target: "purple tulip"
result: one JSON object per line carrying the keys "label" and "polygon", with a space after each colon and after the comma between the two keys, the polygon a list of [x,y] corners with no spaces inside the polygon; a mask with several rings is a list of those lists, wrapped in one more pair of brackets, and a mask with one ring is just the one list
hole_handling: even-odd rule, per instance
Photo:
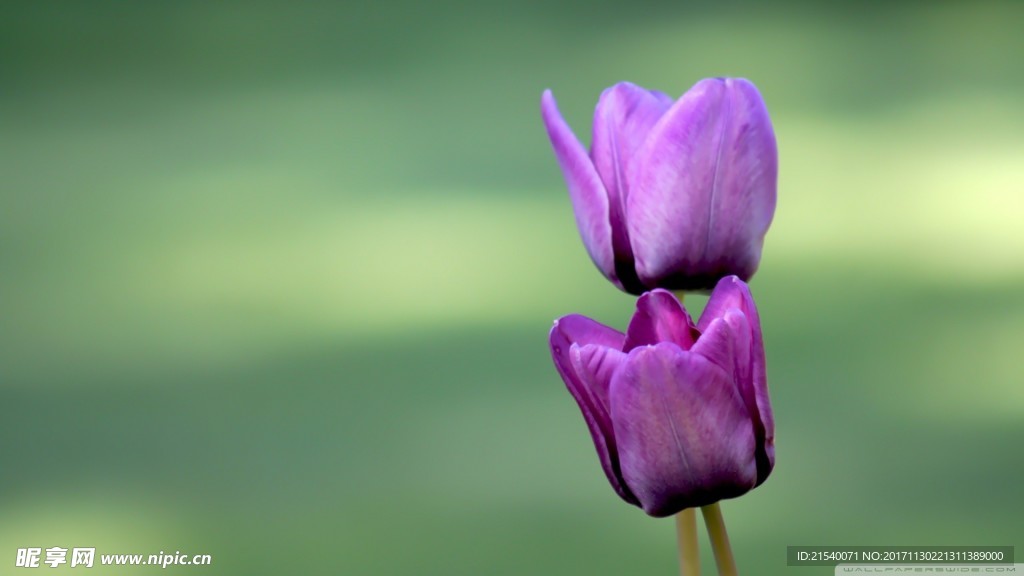
{"label": "purple tulip", "polygon": [[605,276],[623,290],[636,295],[653,288],[707,291],[723,276],[736,275],[747,281],[758,268],[764,239],[776,206],[777,154],[775,138],[766,107],[756,87],[744,78],[702,79],[676,102],[666,95],[623,82],[604,91],[596,107],[589,155],[561,116],[550,89],[542,96],[542,115],[560,167],[564,173],[579,230],[590,257]]}
{"label": "purple tulip", "polygon": [[626,501],[642,508],[648,515],[660,517],[741,495],[764,482],[774,466],[774,424],[767,388],[764,350],[758,314],[747,285],[734,275],[720,280],[696,326],[673,293],[659,289],[643,294],[625,334],[577,314],[558,319],[550,332],[550,345],[556,367],[579,406],[589,428],[603,468],[614,490]]}

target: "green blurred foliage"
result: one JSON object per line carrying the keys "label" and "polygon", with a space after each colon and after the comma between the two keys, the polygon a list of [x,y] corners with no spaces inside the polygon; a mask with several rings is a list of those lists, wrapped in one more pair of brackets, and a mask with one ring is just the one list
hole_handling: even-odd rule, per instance
{"label": "green blurred foliage", "polygon": [[746,76],[761,87],[776,125],[782,159],[779,208],[753,288],[763,316],[778,429],[778,465],[765,486],[723,506],[741,570],[749,574],[831,574],[830,568],[785,568],[786,545],[1024,545],[1024,378],[1019,351],[1024,323],[1024,188],[1023,4],[1011,2],[812,3],[404,2],[391,3],[13,2],[0,7],[0,453],[0,562],[11,567],[17,547],[96,546],[100,553],[209,552],[213,568],[167,568],[171,574],[671,574],[676,568],[671,521],[655,521],[617,500],[603,477],[581,417],[550,364],[545,335],[554,317],[576,311],[624,328],[633,303],[601,279],[584,254],[539,117],[539,94],[549,86],[584,142],[599,90],[625,79],[678,95],[704,76]]}

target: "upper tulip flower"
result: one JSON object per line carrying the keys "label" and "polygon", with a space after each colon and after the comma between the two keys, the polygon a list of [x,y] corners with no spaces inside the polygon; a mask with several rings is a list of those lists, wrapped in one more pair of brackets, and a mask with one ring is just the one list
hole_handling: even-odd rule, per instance
{"label": "upper tulip flower", "polygon": [[615,491],[627,502],[641,507],[649,515],[661,517],[743,494],[763,482],[774,466],[774,422],[767,389],[764,349],[758,315],[748,287],[734,275],[719,281],[697,325],[671,292],[659,289],[642,295],[625,334],[576,314],[557,320],[549,336],[555,366],[584,415],[605,472]]}
{"label": "upper tulip flower", "polygon": [[603,274],[620,288],[634,295],[655,288],[709,291],[721,277],[734,274],[747,281],[758,268],[765,235],[773,217],[776,201],[777,169],[776,141],[766,107],[755,85],[743,78],[702,79],[676,102],[666,95],[623,82],[604,91],[596,107],[589,155],[560,114],[550,89],[542,95],[542,114],[554,151],[567,183],[579,231],[590,256]]}

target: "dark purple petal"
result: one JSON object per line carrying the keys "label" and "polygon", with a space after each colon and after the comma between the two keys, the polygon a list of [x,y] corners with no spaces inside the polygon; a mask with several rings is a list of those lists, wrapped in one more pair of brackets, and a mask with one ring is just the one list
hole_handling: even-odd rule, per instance
{"label": "dark purple petal", "polygon": [[697,339],[699,333],[685,308],[671,292],[665,290],[658,289],[641,295],[637,302],[636,310],[627,329],[624,349],[627,353],[638,346],[651,345],[663,342],[673,342],[685,350],[689,349]]}
{"label": "dark purple petal", "polygon": [[625,364],[614,374],[610,390],[611,416],[617,440],[624,480],[649,515],[660,517],[674,514],[685,508],[701,506],[743,494],[754,486],[758,480],[754,440],[747,411],[730,375],[701,355],[683,351],[675,344],[663,343],[652,347],[642,347],[631,351]]}
{"label": "dark purple petal", "polygon": [[714,319],[690,351],[703,356],[733,376],[732,380],[744,403],[749,419],[750,425],[756,441],[759,483],[767,476],[772,464],[765,459],[765,432],[753,380],[752,349],[752,335],[749,322],[741,311],[730,307],[722,317]]}
{"label": "dark purple petal", "polygon": [[[733,374],[736,368],[737,356],[735,349],[735,335],[731,326],[722,318],[717,318],[701,333],[699,338],[690,351],[703,356],[729,374]],[[749,359],[749,352],[744,356]],[[747,339],[749,343],[749,333]]]}
{"label": "dark purple petal", "polygon": [[[587,402],[592,406],[598,423],[602,426],[601,433],[604,439],[605,449],[598,448],[599,457],[606,475],[614,490],[629,503],[636,504],[637,500],[623,481],[617,444],[610,418],[609,395],[610,383],[616,370],[625,362],[627,355],[617,349],[590,344],[585,346],[573,345],[570,354],[574,368],[584,384],[584,390],[579,392],[588,396]],[[582,404],[580,397],[575,393],[578,403]]]}
{"label": "dark purple petal", "polygon": [[659,92],[650,91],[630,83],[623,82],[605,90],[602,94],[595,110],[592,141],[590,154],[594,165],[603,182],[608,195],[610,221],[617,273],[624,285],[633,287],[630,292],[640,292],[643,288],[636,276],[632,251],[627,234],[625,215],[625,200],[628,195],[628,183],[626,175],[634,154],[657,121],[673,103],[671,98]]}
{"label": "dark purple petal", "polygon": [[585,345],[590,344],[605,346],[621,350],[625,340],[625,335],[619,331],[584,316],[576,314],[571,314],[556,320],[552,329],[552,345],[567,348],[572,344]]}
{"label": "dark purple petal", "polygon": [[610,223],[608,197],[600,178],[589,156],[562,117],[552,94],[548,89],[542,96],[542,116],[558,162],[566,181],[578,229],[588,253],[600,271],[615,284],[622,287],[615,272],[615,258],[612,246],[612,231]]}
{"label": "dark purple petal", "polygon": [[[768,389],[764,344],[758,311],[748,286],[734,275],[721,279],[715,288],[698,322],[698,328],[703,333],[701,340],[713,336],[715,320],[724,321],[730,326],[734,344],[746,345],[749,341],[749,361],[742,364],[749,365],[749,376],[742,374],[740,382],[746,402],[750,407],[759,447],[758,466],[758,485],[766,479],[774,464],[774,422]],[[710,346],[698,341],[693,350],[707,351]],[[737,321],[730,311],[739,312],[743,317],[743,322]],[[748,331],[749,337],[742,336],[742,331]]]}
{"label": "dark purple petal", "polygon": [[617,367],[625,360],[625,355],[620,351],[624,338],[621,333],[582,316],[570,315],[556,321],[550,333],[549,340],[555,365],[564,382],[580,408],[589,429],[603,469],[613,488],[625,501],[636,504],[636,499],[622,480],[616,443],[609,410],[608,392],[612,376]]}
{"label": "dark purple petal", "polygon": [[711,322],[717,318],[723,318],[727,310],[735,308],[744,313],[751,325],[751,330],[759,335],[761,330],[757,309],[748,285],[736,276],[728,276],[720,279],[715,286],[697,324],[698,328],[702,333],[706,332]]}
{"label": "dark purple petal", "polygon": [[613,373],[626,359],[626,354],[615,348],[594,344],[581,345],[573,344],[570,350],[570,360],[576,373],[585,385],[599,410],[605,414],[609,414],[608,392]]}
{"label": "dark purple petal", "polygon": [[709,289],[719,277],[736,273],[748,279],[757,268],[764,236],[774,214],[777,173],[777,154],[774,136],[764,103],[754,86],[744,79],[704,79],[695,85],[663,115],[635,155],[627,177],[631,188],[626,203],[627,227],[638,274],[644,285],[683,289]]}

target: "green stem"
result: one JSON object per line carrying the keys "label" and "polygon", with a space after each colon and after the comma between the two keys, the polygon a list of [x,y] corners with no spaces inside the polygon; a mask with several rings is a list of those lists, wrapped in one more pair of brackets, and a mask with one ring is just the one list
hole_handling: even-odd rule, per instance
{"label": "green stem", "polygon": [[700,576],[699,549],[697,535],[697,528],[696,511],[692,508],[688,508],[681,511],[676,515],[677,539],[679,553],[680,571],[680,576]]}
{"label": "green stem", "polygon": [[718,570],[719,576],[737,576],[737,570],[719,503],[716,502],[701,508],[707,529]]}

